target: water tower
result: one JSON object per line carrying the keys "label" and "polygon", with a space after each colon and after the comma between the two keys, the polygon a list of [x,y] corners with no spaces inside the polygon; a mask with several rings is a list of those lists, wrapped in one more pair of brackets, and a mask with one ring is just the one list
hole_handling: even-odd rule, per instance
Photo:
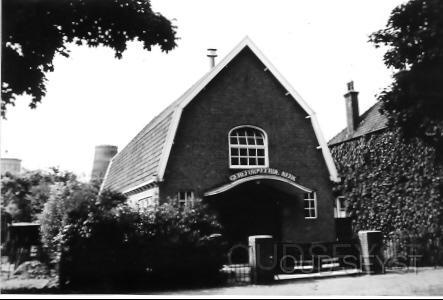
{"label": "water tower", "polygon": [[6,175],[4,174],[9,173],[13,175],[18,175],[21,171],[21,160],[16,158],[1,158],[1,164],[0,168],[1,172],[1,175]]}
{"label": "water tower", "polygon": [[2,175],[6,175],[4,174],[9,173],[13,175],[17,175],[21,173],[21,166],[22,160],[17,158],[12,157],[8,155],[8,151],[5,151],[1,158],[0,170],[1,174]]}
{"label": "water tower", "polygon": [[118,150],[118,146],[108,145],[100,145],[95,147],[95,154],[94,158],[92,171],[91,176],[91,181],[96,180],[100,181],[103,180],[110,162],[113,157],[117,154]]}

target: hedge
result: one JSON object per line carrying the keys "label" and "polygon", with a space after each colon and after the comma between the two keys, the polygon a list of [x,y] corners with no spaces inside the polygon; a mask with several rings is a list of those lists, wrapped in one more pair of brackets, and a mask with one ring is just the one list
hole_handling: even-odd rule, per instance
{"label": "hedge", "polygon": [[65,227],[62,234],[60,273],[60,283],[66,288],[87,290],[90,288],[103,291],[119,289],[156,288],[163,286],[176,286],[197,283],[215,283],[221,280],[219,272],[225,259],[222,242],[217,233],[222,230],[215,217],[200,202],[192,208],[181,209],[174,204],[166,204],[142,211],[135,211],[123,204],[110,210],[92,206],[91,211],[86,219],[80,218],[71,219]]}

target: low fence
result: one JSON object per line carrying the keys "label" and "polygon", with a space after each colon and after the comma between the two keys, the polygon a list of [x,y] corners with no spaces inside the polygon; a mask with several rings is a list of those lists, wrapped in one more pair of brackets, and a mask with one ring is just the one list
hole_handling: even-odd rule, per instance
{"label": "low fence", "polygon": [[222,273],[225,274],[228,286],[229,285],[246,285],[251,283],[251,268],[249,264],[233,264],[229,265],[225,265],[223,269],[222,268]]}
{"label": "low fence", "polygon": [[[363,271],[369,274],[378,274],[383,273],[388,269],[399,269],[406,270],[411,268],[423,266],[434,266],[441,265],[443,261],[443,242],[441,238],[427,239],[410,236],[401,236],[391,235],[389,239],[383,238],[382,233],[378,231],[360,231],[358,239],[327,243],[301,243],[274,242],[270,236],[262,236],[252,237],[254,242],[247,247],[243,246],[236,249],[241,251],[241,263],[231,263],[225,267],[225,272],[229,275],[228,282],[232,284],[263,283],[271,283],[274,277],[278,279],[287,278],[300,278],[304,275],[318,276],[314,273],[340,271],[339,274],[355,274]],[[250,250],[249,263],[246,263],[244,255]]]}
{"label": "low fence", "polygon": [[347,242],[315,243],[308,243],[302,244],[298,243],[278,242],[273,241],[272,236],[256,236],[250,238],[250,252],[249,261],[251,282],[257,284],[269,284],[277,280],[284,278],[301,278],[312,275],[316,276],[315,273],[340,271],[341,275],[349,272],[355,274],[361,271],[361,253],[359,240],[351,240]]}
{"label": "low fence", "polygon": [[349,269],[358,269],[361,267],[360,256],[360,248],[358,240],[352,240],[348,242],[318,243],[299,244],[291,243],[276,243],[275,256],[275,274],[301,274]]}
{"label": "low fence", "polygon": [[393,232],[385,239],[384,248],[384,254],[386,261],[387,268],[397,268],[427,266],[443,266],[443,237],[438,237],[424,236],[398,232]]}
{"label": "low fence", "polygon": [[2,247],[2,255],[7,256],[10,263],[12,263],[17,266],[24,262],[32,259],[39,258],[42,254],[42,245],[40,239],[40,224],[36,223],[13,223],[8,226],[7,236]]}

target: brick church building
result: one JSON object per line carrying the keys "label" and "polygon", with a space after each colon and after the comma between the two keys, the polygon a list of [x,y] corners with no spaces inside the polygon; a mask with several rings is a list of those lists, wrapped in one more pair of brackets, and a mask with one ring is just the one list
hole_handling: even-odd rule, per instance
{"label": "brick church building", "polygon": [[106,174],[103,186],[126,194],[130,203],[141,206],[153,206],[170,201],[177,201],[183,205],[191,205],[195,199],[202,199],[216,210],[230,240],[243,241],[252,235],[273,235],[277,240],[301,243],[318,242],[331,242],[336,240],[334,213],[335,198],[332,191],[333,183],[340,181],[331,154],[322,134],[314,112],[249,38],[245,38],[222,60],[180,97],[155,118],[113,158]]}

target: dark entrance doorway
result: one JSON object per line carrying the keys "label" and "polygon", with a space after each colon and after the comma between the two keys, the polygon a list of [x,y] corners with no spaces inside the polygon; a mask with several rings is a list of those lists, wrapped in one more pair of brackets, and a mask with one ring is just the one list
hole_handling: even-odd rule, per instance
{"label": "dark entrance doorway", "polygon": [[282,233],[282,205],[290,196],[283,192],[259,180],[244,183],[229,190],[219,194],[208,197],[206,199],[212,209],[216,211],[224,228],[224,236],[229,243],[230,248],[235,247],[236,249],[231,258],[233,263],[246,263],[248,259],[247,249],[249,236],[260,235],[269,235],[273,236],[275,240],[280,240]]}

